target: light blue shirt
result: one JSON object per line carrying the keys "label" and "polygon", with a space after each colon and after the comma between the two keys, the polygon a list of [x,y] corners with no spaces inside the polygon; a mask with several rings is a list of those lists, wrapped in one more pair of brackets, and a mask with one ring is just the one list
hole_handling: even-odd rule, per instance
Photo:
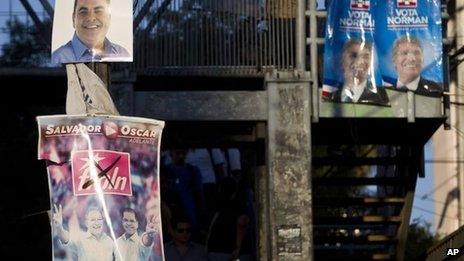
{"label": "light blue shirt", "polygon": [[55,50],[52,54],[52,63],[57,65],[61,64],[70,63],[90,62],[113,61],[131,61],[131,57],[127,50],[123,47],[114,43],[110,42],[106,37],[104,43],[104,50],[105,50],[103,54],[94,54],[92,50],[87,47],[78,37],[75,33],[72,40]]}
{"label": "light blue shirt", "polygon": [[108,236],[104,233],[98,238],[97,238],[88,232],[83,233],[79,232],[77,235],[71,236],[69,242],[66,244],[61,244],[77,254],[77,259],[80,261],[112,261],[114,256],[115,246],[114,241]]}

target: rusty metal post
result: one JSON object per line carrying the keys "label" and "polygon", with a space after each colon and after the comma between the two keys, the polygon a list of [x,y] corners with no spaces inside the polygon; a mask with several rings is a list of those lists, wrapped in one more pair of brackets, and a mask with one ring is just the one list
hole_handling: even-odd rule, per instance
{"label": "rusty metal post", "polygon": [[268,91],[268,139],[267,143],[268,183],[268,198],[269,202],[268,215],[268,230],[270,235],[260,235],[260,237],[266,236],[271,252],[268,260],[313,260],[312,234],[311,165],[311,153],[310,98],[309,77],[308,73],[297,77],[283,72],[272,75],[267,75],[266,79]]}
{"label": "rusty metal post", "polygon": [[296,41],[296,69],[299,71],[305,71],[306,69],[306,18],[305,14],[306,8],[306,0],[297,0],[296,5],[296,31],[295,35]]}
{"label": "rusty metal post", "polygon": [[99,77],[104,83],[107,89],[109,90],[111,81],[110,74],[110,65],[107,63],[100,63],[92,62],[90,63],[85,63],[87,67],[89,67],[95,74],[99,76]]}

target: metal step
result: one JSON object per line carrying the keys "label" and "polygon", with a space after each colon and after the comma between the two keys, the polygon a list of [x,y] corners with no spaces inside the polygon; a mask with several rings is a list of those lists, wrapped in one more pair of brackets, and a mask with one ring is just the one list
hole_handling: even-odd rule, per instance
{"label": "metal step", "polygon": [[388,185],[395,186],[407,185],[407,179],[402,177],[313,177],[312,180],[313,187],[320,186],[355,186],[376,185]]}
{"label": "metal step", "polygon": [[344,197],[313,197],[313,204],[319,206],[319,205],[326,206],[350,206],[354,205],[359,206],[359,205],[366,206],[378,206],[397,205],[401,205],[405,203],[404,198],[396,197],[386,197],[382,198],[368,197],[356,197],[352,198]]}
{"label": "metal step", "polygon": [[360,166],[367,165],[371,166],[386,165],[391,165],[408,164],[411,160],[410,158],[402,157],[363,157],[365,158],[349,156],[348,157],[344,156],[330,156],[326,157],[312,157],[312,165],[315,166]]}
{"label": "metal step", "polygon": [[378,235],[356,236],[351,235],[349,236],[345,236],[341,235],[339,236],[335,235],[333,236],[327,235],[329,236],[314,236],[314,243],[318,245],[331,244],[341,243],[342,244],[350,244],[361,245],[359,244],[368,245],[391,245],[396,243],[397,241],[395,237],[384,235]]}
{"label": "metal step", "polygon": [[402,221],[400,216],[373,216],[351,217],[330,217],[314,216],[314,221],[312,222],[316,225],[322,225],[333,224],[335,229],[339,224],[364,224],[368,223],[381,224],[398,224]]}

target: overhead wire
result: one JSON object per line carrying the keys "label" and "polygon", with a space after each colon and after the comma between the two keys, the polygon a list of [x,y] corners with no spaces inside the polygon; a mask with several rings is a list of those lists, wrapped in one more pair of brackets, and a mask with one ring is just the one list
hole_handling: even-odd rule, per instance
{"label": "overhead wire", "polygon": [[435,215],[439,217],[443,217],[449,219],[455,220],[459,220],[459,218],[455,217],[448,216],[446,215],[442,215],[433,211],[419,207],[415,206],[412,207],[421,211]]}
{"label": "overhead wire", "polygon": [[426,193],[425,193],[420,197],[425,198],[426,198],[430,195],[436,192],[437,190],[442,188],[446,183],[447,182],[453,178],[454,178],[458,175],[454,174],[456,175],[453,175],[449,177],[437,185],[432,188],[433,189]]}

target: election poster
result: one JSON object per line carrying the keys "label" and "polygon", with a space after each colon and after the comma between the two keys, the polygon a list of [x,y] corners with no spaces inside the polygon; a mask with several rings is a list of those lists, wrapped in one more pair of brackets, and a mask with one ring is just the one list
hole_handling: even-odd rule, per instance
{"label": "election poster", "polygon": [[435,97],[440,97],[443,91],[443,63],[442,58],[443,54],[442,47],[441,13],[440,8],[441,1],[437,0],[384,0],[379,2],[379,10],[377,13],[376,38],[380,59],[380,68],[384,84],[394,89],[404,91],[412,91],[419,95]]}
{"label": "election poster", "polygon": [[331,1],[327,7],[328,11],[324,52],[324,67],[322,99],[326,101],[349,103],[356,103],[382,105],[389,105],[388,98],[382,84],[382,80],[378,64],[379,62],[376,43],[375,42],[375,33],[377,18],[375,15],[378,8],[376,1],[362,0],[338,0],[336,1]]}
{"label": "election poster", "polygon": [[150,119],[116,116],[64,116],[43,116],[37,117],[39,132],[38,158],[47,162],[50,193],[53,252],[53,260],[164,260],[160,206],[159,159],[161,136],[165,122]]}
{"label": "election poster", "polygon": [[67,0],[56,0],[53,23],[51,57],[51,64],[58,65],[72,63],[95,62],[133,62],[133,0],[77,0],[73,1]]}

